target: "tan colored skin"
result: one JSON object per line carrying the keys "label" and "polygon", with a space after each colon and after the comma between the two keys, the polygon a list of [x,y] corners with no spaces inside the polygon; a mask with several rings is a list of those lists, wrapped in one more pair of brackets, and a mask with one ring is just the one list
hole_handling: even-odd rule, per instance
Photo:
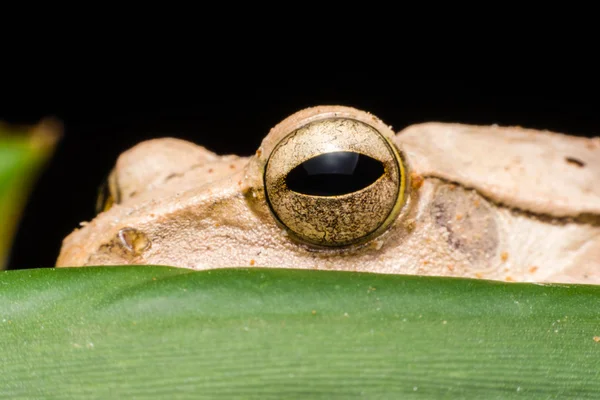
{"label": "tan colored skin", "polygon": [[[145,141],[119,156],[113,175],[113,188],[119,191],[118,203],[66,237],[57,262],[57,267],[134,264],[168,265],[200,270],[227,267],[273,267],[338,270],[465,277],[512,281],[600,283],[600,184],[600,138],[589,139],[518,128],[431,123],[411,126],[396,134],[375,116],[349,107],[325,106],[302,110],[273,127],[253,157],[219,156],[197,145],[171,138]],[[386,175],[363,191],[334,198],[314,198],[287,192],[282,179],[296,164],[331,149],[327,147],[368,153],[386,164]],[[269,207],[265,192],[265,167],[273,152],[266,181],[271,199],[294,232],[285,228]],[[287,136],[312,124],[306,140]],[[394,175],[394,153],[400,159],[401,175]],[[384,138],[382,143],[371,142],[369,130]],[[384,143],[392,143],[392,153],[386,153]],[[402,185],[403,198],[392,195]],[[373,232],[377,218],[385,222]],[[340,135],[326,136],[337,129]],[[332,129],[331,117],[338,121]]]}

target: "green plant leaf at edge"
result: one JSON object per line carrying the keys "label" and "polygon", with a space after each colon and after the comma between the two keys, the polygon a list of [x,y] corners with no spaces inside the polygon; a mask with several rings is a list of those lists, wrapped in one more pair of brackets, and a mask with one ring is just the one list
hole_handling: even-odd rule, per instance
{"label": "green plant leaf at edge", "polygon": [[496,399],[519,398],[597,398],[600,388],[600,287],[589,285],[540,285],[465,279],[341,272],[274,269],[230,269],[199,271],[154,266],[102,267],[8,271],[0,272],[0,398],[258,398],[475,398]]}
{"label": "green plant leaf at edge", "polygon": [[62,136],[62,126],[59,121],[48,118],[33,126],[20,126],[7,124],[0,121],[0,270],[5,269],[7,265],[7,261],[17,227],[31,191],[42,169],[53,154],[56,145]]}

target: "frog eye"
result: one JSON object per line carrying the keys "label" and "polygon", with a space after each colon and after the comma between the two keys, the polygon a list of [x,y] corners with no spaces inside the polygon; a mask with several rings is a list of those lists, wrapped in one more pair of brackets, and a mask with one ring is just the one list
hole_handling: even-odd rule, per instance
{"label": "frog eye", "polygon": [[110,172],[112,173],[103,181],[98,190],[98,194],[96,199],[96,203],[95,210],[96,214],[109,210],[116,203],[120,201],[119,197],[119,192],[115,182],[114,173]]}
{"label": "frog eye", "polygon": [[300,127],[283,138],[272,151],[265,166],[264,181],[267,201],[275,218],[293,237],[309,243],[324,246],[342,246],[363,242],[383,232],[396,218],[403,204],[406,181],[403,162],[394,144],[370,124],[350,118],[333,117],[314,121]]}

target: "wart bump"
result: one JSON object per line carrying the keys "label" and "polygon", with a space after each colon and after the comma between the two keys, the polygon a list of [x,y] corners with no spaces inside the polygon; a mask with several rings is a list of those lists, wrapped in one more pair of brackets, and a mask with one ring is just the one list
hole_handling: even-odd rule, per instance
{"label": "wart bump", "polygon": [[151,247],[151,243],[147,236],[142,232],[136,229],[132,228],[124,228],[119,231],[117,235],[120,242],[125,248],[136,255],[142,254],[141,253]]}

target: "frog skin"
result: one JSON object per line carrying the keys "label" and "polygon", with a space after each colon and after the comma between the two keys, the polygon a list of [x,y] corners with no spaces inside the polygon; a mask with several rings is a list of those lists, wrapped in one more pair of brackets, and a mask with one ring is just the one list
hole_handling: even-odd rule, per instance
{"label": "frog skin", "polygon": [[[144,141],[120,155],[108,181],[109,193],[103,200],[104,209],[64,239],[56,267],[108,265],[165,265],[197,270],[238,267],[290,268],[353,271],[393,274],[449,276],[519,282],[600,283],[600,138],[579,137],[560,133],[507,126],[482,126],[436,122],[415,124],[397,132],[370,113],[345,106],[322,106],[304,109],[284,119],[269,132],[253,156],[218,155],[196,144],[170,137]],[[340,173],[323,177],[318,172]]]}

